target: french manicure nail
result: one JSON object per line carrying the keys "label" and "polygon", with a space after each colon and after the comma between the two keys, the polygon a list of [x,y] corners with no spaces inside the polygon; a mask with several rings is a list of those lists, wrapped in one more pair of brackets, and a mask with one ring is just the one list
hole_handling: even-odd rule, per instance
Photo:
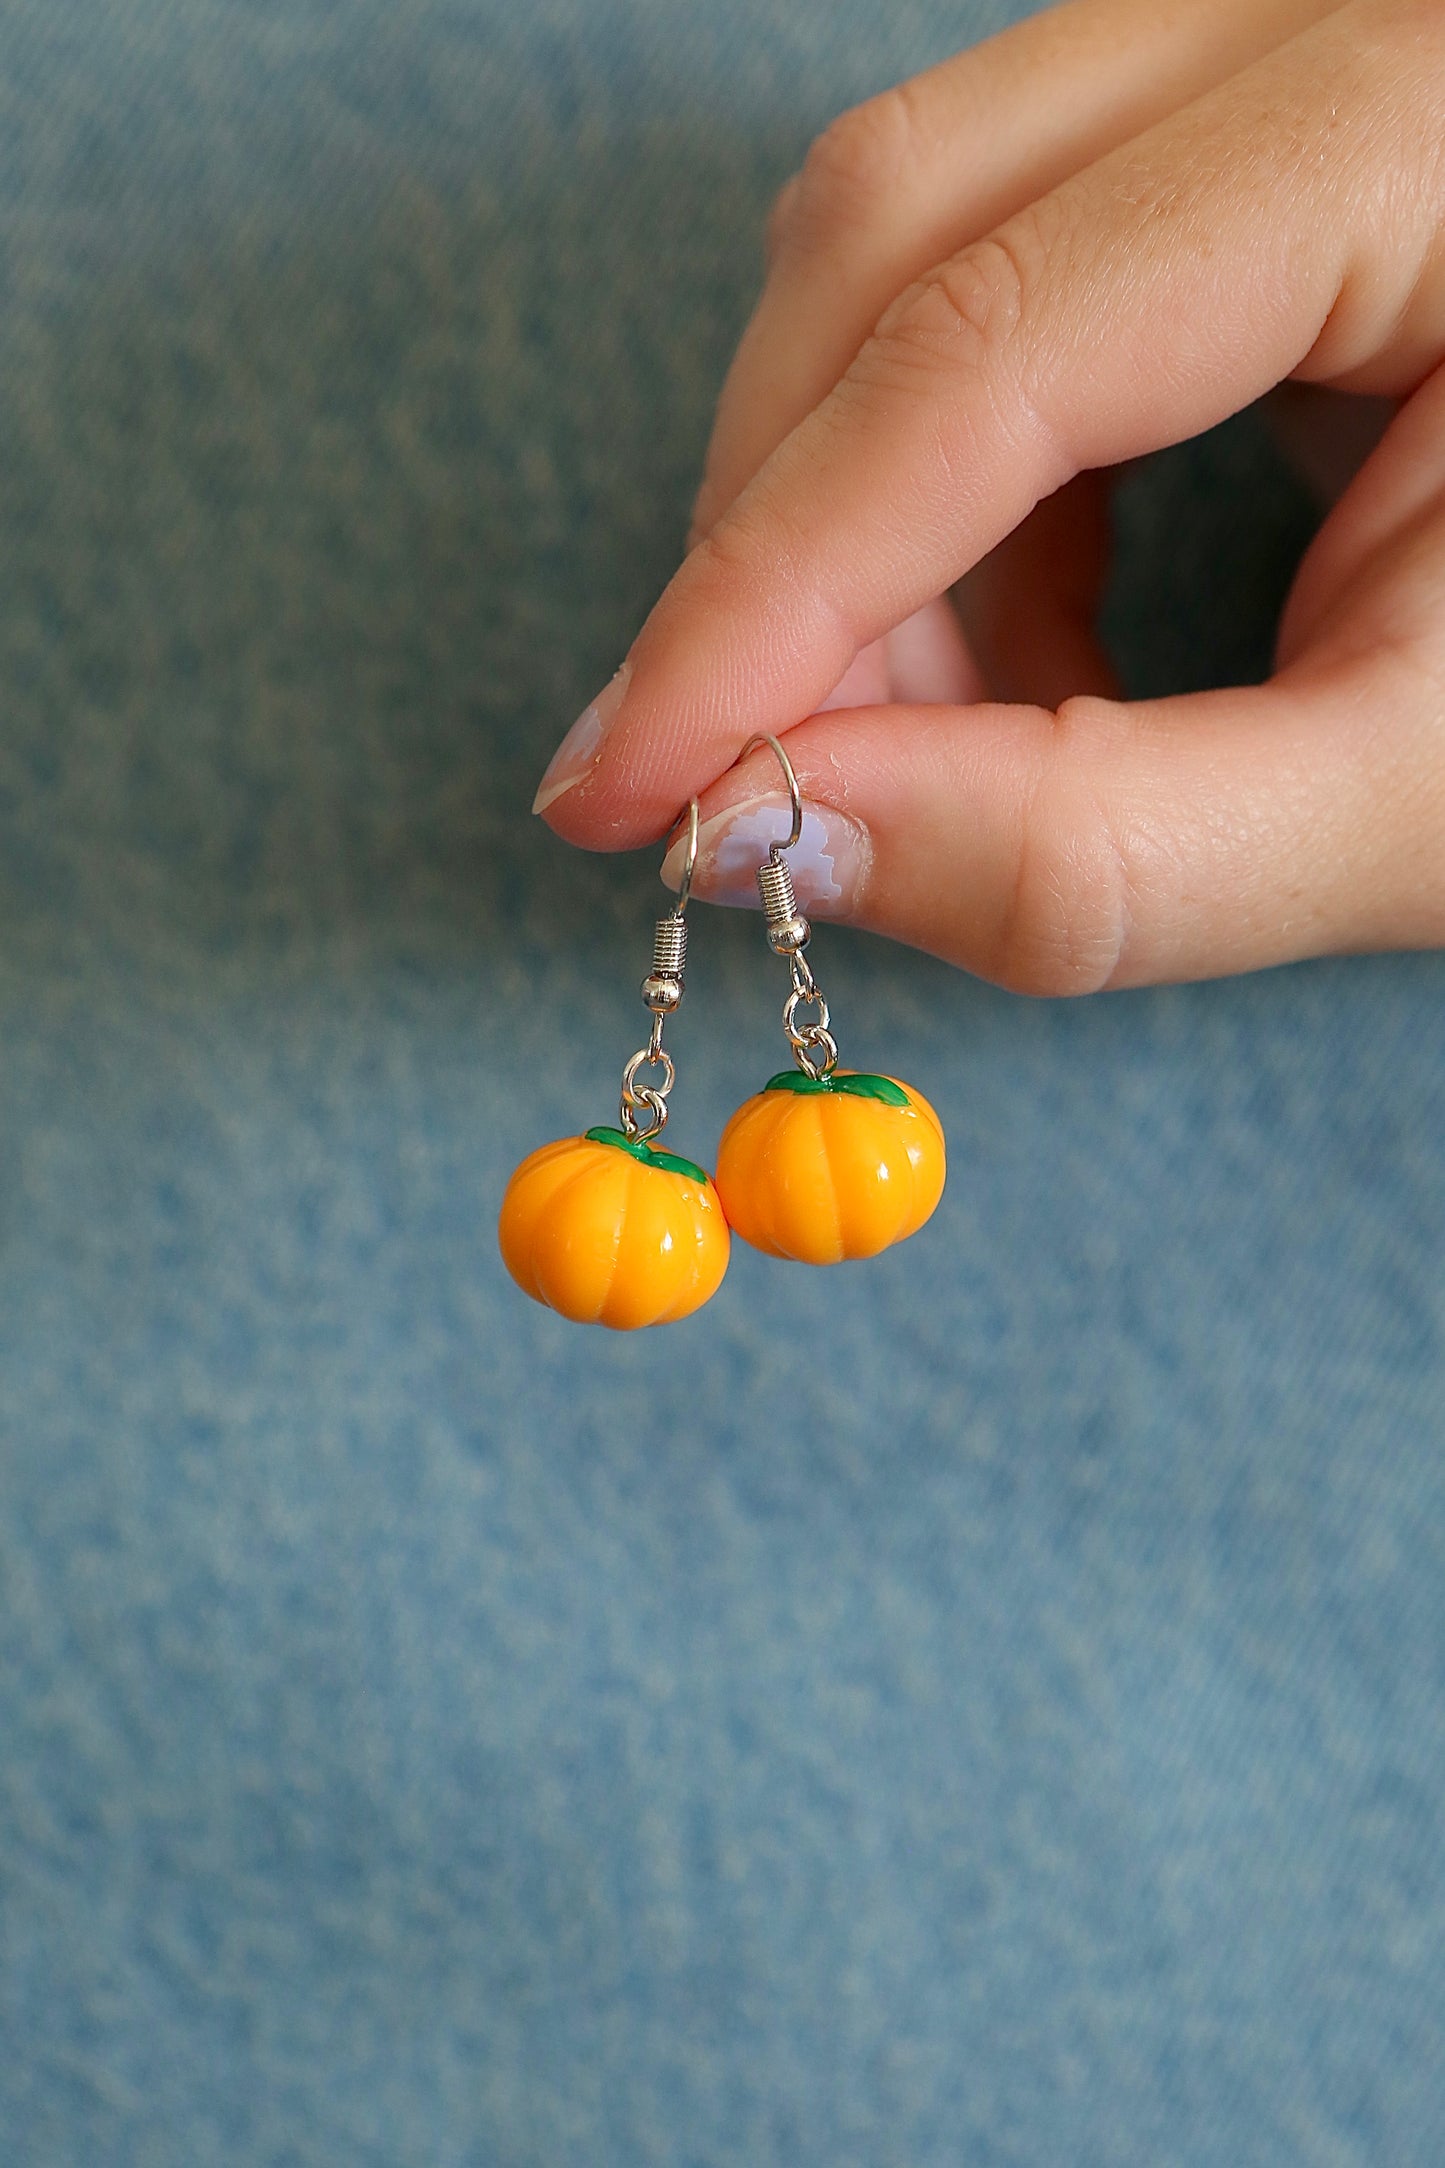
{"label": "french manicure nail", "polygon": [[572,725],[557,748],[541,780],[531,810],[538,815],[583,779],[590,769],[623,701],[631,673],[630,663],[624,663],[610,682]]}
{"label": "french manicure nail", "polygon": [[[706,821],[700,829],[693,891],[700,899],[718,904],[760,908],[755,876],[773,844],[788,836],[791,814],[786,797],[774,795],[741,803]],[[799,840],[786,854],[800,908],[823,917],[847,918],[858,899],[872,859],[871,842],[862,824],[832,808],[804,804]],[[680,886],[686,838],[681,836],[668,851],[662,870],[663,881],[675,890]]]}

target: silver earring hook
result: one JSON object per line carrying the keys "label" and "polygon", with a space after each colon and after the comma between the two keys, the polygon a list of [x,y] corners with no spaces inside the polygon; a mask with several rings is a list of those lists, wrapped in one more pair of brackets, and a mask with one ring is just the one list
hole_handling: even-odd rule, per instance
{"label": "silver earring hook", "polygon": [[[792,763],[780,739],[769,733],[758,733],[747,742],[738,758],[741,762],[758,744],[770,746],[786,777],[792,813],[790,834],[770,845],[767,858],[757,870],[757,883],[769,946],[789,964],[792,989],[783,1008],[784,1028],[800,1071],[815,1083],[831,1075],[838,1061],[838,1047],[831,1030],[829,1010],[804,953],[811,939],[811,924],[798,907],[792,874],[783,857],[799,840],[802,827],[802,795]],[[799,1010],[811,1006],[816,1012],[815,1022],[800,1022]]]}
{"label": "silver earring hook", "polygon": [[670,839],[686,821],[688,836],[687,852],[673,916],[681,918],[689,901],[698,854],[699,818],[698,800],[695,796],[690,799],[686,810],[677,817],[669,831]]}
{"label": "silver earring hook", "polygon": [[769,854],[776,865],[781,853],[792,848],[800,839],[802,824],[802,794],[792,763],[780,739],[771,733],[759,733],[751,737],[738,756],[738,765],[758,744],[770,747],[782,768],[787,784],[791,807],[791,830],[786,840],[771,844]]}
{"label": "silver earring hook", "polygon": [[[652,967],[641,986],[642,998],[653,1019],[648,1043],[629,1059],[622,1076],[620,1122],[626,1136],[645,1141],[660,1135],[668,1120],[667,1098],[675,1083],[675,1067],[663,1044],[664,1021],[682,1003],[688,939],[685,911],[689,899],[698,852],[699,816],[698,800],[692,797],[685,812],[672,824],[672,834],[686,821],[688,841],[685,863],[676,902],[670,912],[655,921]],[[661,1080],[651,1085],[638,1085],[638,1072],[644,1069],[662,1070]],[[639,1120],[639,1109],[646,1115],[646,1127]]]}

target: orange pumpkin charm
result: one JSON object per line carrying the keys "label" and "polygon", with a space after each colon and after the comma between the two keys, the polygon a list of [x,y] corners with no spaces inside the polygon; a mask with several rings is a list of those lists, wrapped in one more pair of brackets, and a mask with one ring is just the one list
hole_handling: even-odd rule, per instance
{"label": "orange pumpkin charm", "polygon": [[840,1071],[814,1076],[792,1069],[777,1076],[733,1114],[720,1142],[715,1183],[730,1224],[744,1240],[771,1255],[822,1265],[871,1256],[912,1234],[928,1220],[939,1202],[945,1182],[945,1147],[940,1119],[921,1094],[891,1078]]}
{"label": "orange pumpkin charm", "polygon": [[726,1271],[731,1240],[716,1189],[701,1167],[616,1129],[601,1127],[541,1147],[524,1160],[511,1178],[500,1209],[499,1240],[504,1263],[524,1292],[575,1322],[595,1322],[620,1331],[676,1321],[701,1307],[716,1291]]}

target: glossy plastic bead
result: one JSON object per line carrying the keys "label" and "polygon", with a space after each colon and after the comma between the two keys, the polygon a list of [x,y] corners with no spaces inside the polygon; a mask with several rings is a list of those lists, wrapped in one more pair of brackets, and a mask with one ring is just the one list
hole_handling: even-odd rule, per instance
{"label": "glossy plastic bead", "polygon": [[731,1240],[717,1192],[702,1167],[615,1129],[599,1128],[543,1146],[521,1163],[509,1183],[500,1212],[499,1241],[505,1266],[526,1294],[577,1322],[593,1322],[624,1331],[679,1320],[702,1306],[717,1291],[727,1267]]}
{"label": "glossy plastic bead", "polygon": [[947,1167],[943,1132],[936,1113],[919,1092],[891,1078],[840,1071],[815,1079],[792,1069],[775,1077],[732,1116],[719,1146],[715,1184],[730,1225],[741,1238],[771,1255],[822,1265],[871,1256],[916,1232],[930,1218],[942,1195]]}

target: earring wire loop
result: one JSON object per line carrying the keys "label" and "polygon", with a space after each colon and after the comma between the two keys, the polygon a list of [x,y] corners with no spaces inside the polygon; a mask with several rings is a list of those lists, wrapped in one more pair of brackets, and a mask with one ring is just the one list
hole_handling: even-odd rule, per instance
{"label": "earring wire loop", "polygon": [[770,855],[776,864],[781,853],[792,848],[800,839],[802,824],[802,795],[793,765],[779,738],[771,733],[758,733],[748,740],[738,758],[739,764],[756,746],[763,745],[770,747],[782,768],[787,784],[791,808],[791,829],[786,841],[776,842],[770,846]]}
{"label": "earring wire loop", "polygon": [[[838,1046],[831,1029],[829,1011],[804,953],[812,934],[808,919],[798,908],[792,875],[783,857],[800,839],[802,826],[802,795],[794,767],[781,741],[772,733],[758,733],[749,739],[738,758],[742,762],[757,745],[768,745],[781,767],[787,783],[792,817],[788,837],[773,842],[756,876],[770,946],[788,961],[793,986],[784,1008],[784,1028],[799,1070],[816,1083],[830,1076],[839,1061]],[[798,1009],[815,1005],[816,1022],[799,1025]]]}
{"label": "earring wire loop", "polygon": [[669,838],[686,822],[688,835],[688,847],[673,916],[680,919],[684,914],[690,897],[698,853],[699,816],[698,801],[694,795],[689,801],[687,808],[675,820],[669,832]]}

